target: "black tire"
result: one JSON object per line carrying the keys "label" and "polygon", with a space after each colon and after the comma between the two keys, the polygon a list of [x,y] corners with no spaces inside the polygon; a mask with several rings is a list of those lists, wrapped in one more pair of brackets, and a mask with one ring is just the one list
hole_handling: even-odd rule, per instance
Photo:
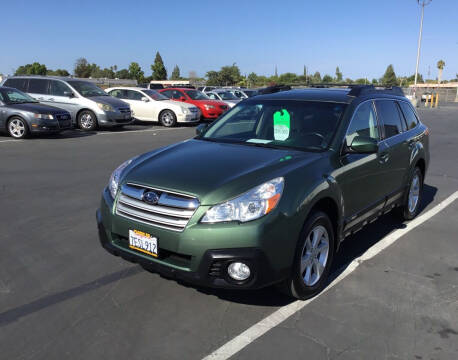
{"label": "black tire", "polygon": [[79,128],[84,131],[93,131],[97,128],[98,124],[96,115],[91,111],[89,110],[83,110],[78,114],[77,123]]}
{"label": "black tire", "polygon": [[[331,221],[325,213],[320,211],[316,211],[311,214],[305,223],[298,240],[297,244],[291,273],[289,278],[282,283],[278,285],[279,290],[289,296],[302,300],[310,298],[322,291],[326,284],[333,261],[335,250],[335,236]],[[303,275],[304,273],[301,269],[301,261],[303,257],[303,252],[306,251],[306,242],[307,238],[313,235],[312,231],[319,228],[323,228],[327,231],[328,247],[327,259],[325,263],[324,268],[320,276],[314,284],[307,285]],[[311,253],[310,258],[316,258]]]}
{"label": "black tire", "polygon": [[[403,201],[402,205],[396,209],[397,214],[403,221],[410,220],[416,217],[419,211],[421,203],[422,198],[423,184],[423,175],[419,167],[415,167],[411,174],[409,178],[409,184],[405,194],[404,193]],[[415,206],[409,206],[411,190],[415,192],[415,185],[414,180],[416,177],[418,180],[418,197]]]}
{"label": "black tire", "polygon": [[176,116],[174,112],[170,110],[164,110],[160,113],[159,118],[159,120],[162,125],[166,127],[172,127],[176,125],[177,121],[177,120]]}
{"label": "black tire", "polygon": [[10,119],[9,120],[7,124],[7,129],[8,133],[12,138],[20,140],[28,137],[30,133],[28,126],[26,121],[20,117],[16,116],[15,116]]}

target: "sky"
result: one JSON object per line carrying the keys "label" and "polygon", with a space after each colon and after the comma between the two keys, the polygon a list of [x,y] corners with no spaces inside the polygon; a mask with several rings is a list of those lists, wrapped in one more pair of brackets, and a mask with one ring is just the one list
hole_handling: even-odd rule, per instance
{"label": "sky", "polygon": [[[417,45],[421,10],[416,0],[284,0],[280,1],[258,0],[230,1],[184,0],[165,1],[149,0],[123,1],[87,0],[31,1],[16,0],[3,3],[1,13],[2,38],[0,42],[0,73],[11,74],[21,65],[37,61],[52,69],[63,68],[72,72],[76,58],[85,57],[91,63],[96,63],[103,68],[114,65],[126,69],[131,61],[138,62],[147,76],[151,74],[150,66],[153,62],[156,51],[160,51],[169,75],[176,63],[180,68],[182,76],[188,76],[189,71],[196,71],[200,77],[210,70],[219,70],[221,66],[237,63],[243,75],[255,72],[260,75],[272,76],[276,65],[279,74],[287,72],[302,74],[304,65],[312,72],[334,75],[338,65],[345,78],[380,78],[389,64],[393,64],[396,75],[412,75],[415,71]],[[422,48],[419,72],[428,78],[437,78],[436,62],[442,58],[446,64],[442,79],[454,79],[458,71],[458,0],[434,0],[425,9]]]}

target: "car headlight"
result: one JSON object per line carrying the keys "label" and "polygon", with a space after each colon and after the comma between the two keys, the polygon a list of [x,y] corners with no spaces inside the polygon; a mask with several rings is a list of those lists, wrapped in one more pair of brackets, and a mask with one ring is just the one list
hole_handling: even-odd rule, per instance
{"label": "car headlight", "polygon": [[45,119],[52,119],[50,120],[54,119],[54,116],[50,114],[37,114],[35,113],[33,114],[34,118]]}
{"label": "car headlight", "polygon": [[113,107],[110,105],[101,103],[97,103],[97,105],[101,110],[106,111],[114,111]]}
{"label": "car headlight", "polygon": [[128,160],[123,163],[117,168],[113,172],[110,177],[108,185],[109,190],[111,195],[113,199],[115,199],[118,189],[121,176],[125,168],[133,162],[137,157]]}
{"label": "car headlight", "polygon": [[190,110],[189,109],[185,107],[181,107],[181,111],[185,114],[190,114]]}
{"label": "car headlight", "polygon": [[205,104],[204,106],[206,110],[214,109],[216,107],[213,105],[209,105]]}
{"label": "car headlight", "polygon": [[283,192],[284,184],[284,177],[278,177],[254,188],[243,194],[235,198],[224,203],[219,204],[212,207],[207,211],[201,222],[208,223],[235,221],[245,222],[257,219],[271,212],[277,205]]}

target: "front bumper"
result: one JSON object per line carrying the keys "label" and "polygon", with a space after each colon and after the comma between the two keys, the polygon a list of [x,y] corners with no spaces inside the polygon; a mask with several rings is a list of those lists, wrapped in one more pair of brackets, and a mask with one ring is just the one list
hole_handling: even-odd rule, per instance
{"label": "front bumper", "polygon": [[34,119],[30,124],[29,128],[32,133],[57,133],[65,130],[69,130],[73,128],[72,120],[61,121],[48,119]]}
{"label": "front bumper", "polygon": [[177,117],[177,122],[180,122],[189,123],[201,121],[200,120],[201,115],[199,111],[198,113],[186,114],[178,114]]}
{"label": "front bumper", "polygon": [[[204,287],[242,289],[252,289],[261,288],[279,282],[288,276],[291,267],[272,263],[281,251],[274,255],[274,260],[266,255],[266,251],[270,251],[260,246],[255,246],[256,242],[243,241],[242,237],[232,238],[235,234],[226,228],[217,230],[211,237],[206,236],[198,237],[200,232],[189,230],[190,235],[185,234],[187,230],[181,233],[174,232],[167,234],[167,230],[144,228],[140,223],[132,222],[112,213],[113,203],[109,194],[105,191],[102,198],[101,207],[96,214],[100,243],[107,251],[128,261],[139,264],[148,269],[166,276]],[[159,238],[159,259],[128,248],[128,229],[135,229],[153,234]],[[242,282],[233,281],[227,274],[227,266],[234,261],[242,261],[250,267],[251,273],[250,278]],[[221,235],[230,239],[229,241],[220,239]],[[179,243],[179,247],[173,247],[174,243]]]}
{"label": "front bumper", "polygon": [[97,114],[98,124],[103,127],[110,127],[122,125],[126,125],[131,124],[134,120],[134,119],[131,112],[127,113],[123,113],[115,111],[111,112],[105,112]]}

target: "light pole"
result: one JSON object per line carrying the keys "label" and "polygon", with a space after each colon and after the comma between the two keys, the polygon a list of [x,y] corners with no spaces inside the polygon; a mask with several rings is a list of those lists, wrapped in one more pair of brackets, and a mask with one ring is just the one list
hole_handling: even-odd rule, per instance
{"label": "light pole", "polygon": [[415,79],[414,84],[416,89],[417,84],[418,72],[420,56],[421,43],[422,37],[423,20],[424,16],[424,7],[431,3],[433,1],[431,0],[417,0],[418,4],[420,5],[422,9],[421,14],[421,18],[419,36],[418,40],[417,57],[416,64]]}

